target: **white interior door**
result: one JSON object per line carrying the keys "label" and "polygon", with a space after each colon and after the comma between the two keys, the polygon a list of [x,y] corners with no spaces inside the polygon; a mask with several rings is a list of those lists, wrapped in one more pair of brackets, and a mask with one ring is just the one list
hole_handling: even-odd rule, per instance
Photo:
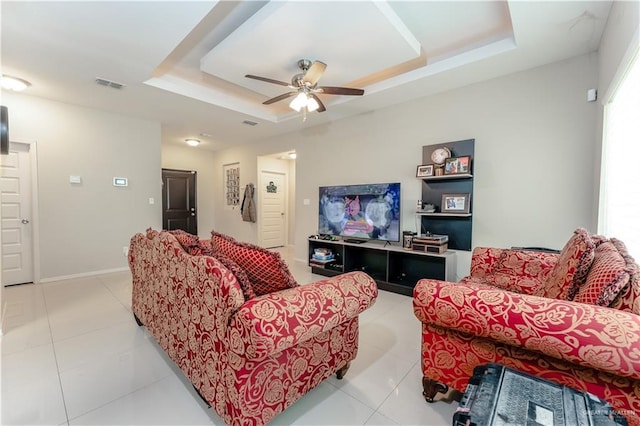
{"label": "white interior door", "polygon": [[261,237],[260,240],[262,246],[267,248],[280,247],[285,245],[286,237],[285,232],[287,219],[285,214],[287,189],[286,184],[285,174],[272,172],[262,171],[259,188],[261,204],[259,210],[259,221]]}
{"label": "white interior door", "polygon": [[32,195],[30,145],[21,143],[11,143],[9,155],[0,156],[0,197],[2,244],[2,284],[8,285],[33,282],[32,211],[31,199]]}

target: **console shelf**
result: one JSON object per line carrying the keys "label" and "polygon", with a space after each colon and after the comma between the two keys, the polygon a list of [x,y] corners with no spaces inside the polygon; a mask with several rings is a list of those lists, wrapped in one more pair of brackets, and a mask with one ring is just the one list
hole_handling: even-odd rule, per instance
{"label": "console shelf", "polygon": [[[408,250],[398,246],[389,245],[385,246],[379,242],[369,242],[361,244],[349,243],[341,240],[335,241],[309,238],[308,251],[309,264],[313,273],[326,276],[333,276],[343,273],[354,271],[363,271],[370,275],[377,283],[379,288],[401,294],[412,296],[414,287],[418,280],[423,278],[456,281],[456,254],[452,251],[448,251],[442,254],[426,253]],[[335,261],[321,264],[313,264],[311,258],[316,248],[330,249],[335,257]]]}

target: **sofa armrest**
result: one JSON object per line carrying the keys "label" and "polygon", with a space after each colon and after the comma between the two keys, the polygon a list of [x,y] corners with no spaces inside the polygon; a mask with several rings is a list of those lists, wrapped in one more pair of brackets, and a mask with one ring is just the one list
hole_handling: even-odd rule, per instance
{"label": "sofa armrest", "polygon": [[471,335],[493,340],[516,347],[520,347],[552,357],[617,375],[640,379],[640,316],[629,312],[603,307],[515,293],[487,286],[445,282],[434,280],[420,280],[414,290],[414,313],[420,321],[459,331]]}
{"label": "sofa armrest", "polygon": [[309,339],[355,317],[373,304],[377,296],[377,285],[371,277],[362,272],[352,272],[327,279],[264,295],[245,302],[232,318],[229,330],[230,350],[243,357],[253,360],[259,360]]}

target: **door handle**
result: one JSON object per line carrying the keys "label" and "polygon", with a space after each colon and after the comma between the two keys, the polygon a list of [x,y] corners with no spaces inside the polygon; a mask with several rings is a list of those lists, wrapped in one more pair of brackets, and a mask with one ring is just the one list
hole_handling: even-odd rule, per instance
{"label": "door handle", "polygon": [[23,224],[29,224],[30,222],[30,221],[26,219],[22,219],[21,222]]}

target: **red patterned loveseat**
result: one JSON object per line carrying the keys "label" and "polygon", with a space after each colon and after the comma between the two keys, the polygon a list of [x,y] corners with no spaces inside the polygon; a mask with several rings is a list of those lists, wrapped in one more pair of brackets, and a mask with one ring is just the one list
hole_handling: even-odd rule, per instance
{"label": "red patterned loveseat", "polygon": [[438,392],[446,392],[450,388],[463,392],[475,366],[490,363],[499,363],[562,384],[597,395],[612,404],[614,408],[626,417],[630,425],[640,425],[640,283],[637,265],[619,240],[590,235],[584,229],[578,229],[559,254],[510,249],[476,248],[472,253],[471,274],[457,283],[425,279],[418,282],[414,291],[414,313],[422,323],[422,364],[424,396],[431,403]]}
{"label": "red patterned loveseat", "polygon": [[[185,244],[188,234],[151,231],[131,237],[129,263],[133,278],[132,309],[138,323],[146,326],[148,331],[189,379],[200,394],[229,425],[264,425],[329,376],[337,372],[339,379],[356,355],[358,344],[358,315],[374,303],[377,296],[377,286],[369,276],[359,272],[347,274],[305,285],[297,285],[277,254],[226,238],[238,255],[248,256],[254,269],[244,270],[228,256],[213,250],[209,241],[195,241]],[[273,278],[283,290],[258,295]],[[248,277],[261,282],[255,290],[244,288],[252,282]]]}

